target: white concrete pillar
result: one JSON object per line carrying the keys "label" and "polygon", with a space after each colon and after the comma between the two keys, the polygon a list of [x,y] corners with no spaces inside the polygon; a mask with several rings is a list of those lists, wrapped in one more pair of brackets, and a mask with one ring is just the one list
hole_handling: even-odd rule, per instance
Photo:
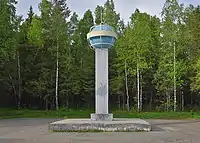
{"label": "white concrete pillar", "polygon": [[96,114],[108,114],[108,49],[97,49],[96,47],[95,52],[95,82],[95,94],[96,110]]}

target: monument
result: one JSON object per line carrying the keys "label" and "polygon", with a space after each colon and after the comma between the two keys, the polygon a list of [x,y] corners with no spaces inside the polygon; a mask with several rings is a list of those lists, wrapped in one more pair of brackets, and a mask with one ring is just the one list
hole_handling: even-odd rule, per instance
{"label": "monument", "polygon": [[88,42],[95,51],[95,114],[91,114],[91,120],[97,121],[100,120],[110,121],[113,120],[113,114],[109,114],[108,111],[108,102],[109,96],[108,98],[109,93],[108,76],[108,51],[114,44],[117,38],[117,34],[114,31],[112,27],[106,24],[101,23],[100,25],[95,26],[91,27],[90,31],[87,35]]}
{"label": "monument", "polygon": [[100,25],[96,25],[92,27],[87,35],[87,39],[90,45],[95,51],[95,113],[91,114],[91,118],[89,119],[67,119],[59,121],[54,122],[49,124],[49,130],[58,132],[59,131],[63,132],[64,131],[69,132],[96,131],[122,131],[124,132],[129,131],[127,132],[134,131],[148,131],[152,130],[150,124],[143,120],[139,119],[119,119],[113,118],[113,114],[109,114],[108,109],[108,98],[109,94],[108,75],[108,51],[114,44],[117,38],[117,34],[114,31],[112,27],[106,24],[102,23]]}

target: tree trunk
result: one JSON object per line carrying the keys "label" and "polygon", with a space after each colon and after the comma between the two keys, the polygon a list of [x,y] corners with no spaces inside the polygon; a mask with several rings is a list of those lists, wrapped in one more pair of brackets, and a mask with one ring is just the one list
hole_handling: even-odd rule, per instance
{"label": "tree trunk", "polygon": [[118,109],[122,108],[121,107],[121,97],[119,93],[118,98]]}
{"label": "tree trunk", "polygon": [[69,101],[67,96],[66,105],[67,111],[69,108]]}
{"label": "tree trunk", "polygon": [[137,66],[137,96],[138,102],[137,100],[138,106],[138,112],[140,112],[140,78],[139,80],[140,77],[138,65]]}
{"label": "tree trunk", "polygon": [[174,112],[176,112],[177,108],[177,101],[176,88],[176,49],[175,45],[176,46],[174,41]]}
{"label": "tree trunk", "polygon": [[181,101],[182,105],[181,103],[182,108],[181,108],[183,112],[184,110],[184,96],[183,91],[181,91],[182,103]]}
{"label": "tree trunk", "polygon": [[193,92],[191,92],[190,105],[190,111],[193,107]]}
{"label": "tree trunk", "polygon": [[129,98],[128,85],[128,81],[127,77],[128,79],[127,75],[128,77],[127,72],[127,64],[125,60],[125,79],[126,91],[127,101],[126,101],[128,113],[130,111]]}
{"label": "tree trunk", "polygon": [[76,103],[76,109],[80,108],[79,107],[79,103],[80,99],[79,101],[79,96],[80,95],[76,94],[76,101],[77,105]]}
{"label": "tree trunk", "polygon": [[165,106],[165,111],[168,111],[168,102],[167,91],[165,94],[166,105]]}
{"label": "tree trunk", "polygon": [[19,50],[17,53],[17,60],[18,74],[18,100],[17,105],[18,109],[20,109],[21,103],[21,70],[20,61]]}
{"label": "tree trunk", "polygon": [[67,90],[66,101],[66,108],[68,111],[69,107],[69,94]]}
{"label": "tree trunk", "polygon": [[45,109],[46,107],[46,111],[48,111],[48,103],[49,105],[48,96],[45,100],[46,105]]}
{"label": "tree trunk", "polygon": [[125,107],[125,94],[123,94],[123,102],[122,100],[123,104],[123,110]]}
{"label": "tree trunk", "polygon": [[59,110],[58,99],[58,80],[59,76],[58,78],[59,72],[59,63],[58,59],[59,51],[58,39],[58,35],[57,38],[57,45],[56,54],[57,52],[56,59],[56,110]]}
{"label": "tree trunk", "polygon": [[[15,86],[12,82],[13,79],[11,75],[7,69],[5,69],[6,73],[7,73],[9,78],[11,81],[11,85],[12,87],[15,100],[16,108],[18,104],[17,97],[16,87]],[[4,65],[4,64],[1,60],[1,64]]]}
{"label": "tree trunk", "polygon": [[151,91],[150,100],[150,104],[149,105],[151,111],[152,109],[152,101],[153,93]]}
{"label": "tree trunk", "polygon": [[88,92],[87,101],[87,108],[90,109],[90,104],[91,98],[89,97],[91,97]]}
{"label": "tree trunk", "polygon": [[166,92],[167,102],[167,113],[169,111],[170,103],[170,99],[169,92]]}
{"label": "tree trunk", "polygon": [[[143,95],[142,89],[143,91],[142,83],[140,86],[140,111],[142,111],[143,100],[143,96],[142,93]],[[141,80],[139,81],[142,81],[142,75],[139,76],[141,76]]]}
{"label": "tree trunk", "polygon": [[44,99],[45,104],[45,108],[47,112],[49,109],[49,95],[47,95],[49,94],[45,95],[43,101]]}
{"label": "tree trunk", "polygon": [[15,102],[16,106],[18,105],[17,94],[15,86],[12,82],[13,79],[11,75],[10,74],[9,72],[8,74],[9,78],[10,78],[13,91],[15,99],[16,104]]}

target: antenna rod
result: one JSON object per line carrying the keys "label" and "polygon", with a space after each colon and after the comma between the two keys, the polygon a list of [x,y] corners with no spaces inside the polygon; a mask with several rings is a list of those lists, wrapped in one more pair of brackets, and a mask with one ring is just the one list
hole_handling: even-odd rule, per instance
{"label": "antenna rod", "polygon": [[101,10],[101,25],[103,22],[103,7]]}

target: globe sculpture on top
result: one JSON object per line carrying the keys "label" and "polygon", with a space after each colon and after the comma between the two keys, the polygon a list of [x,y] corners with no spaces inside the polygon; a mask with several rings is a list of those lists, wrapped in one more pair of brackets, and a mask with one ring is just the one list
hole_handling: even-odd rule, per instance
{"label": "globe sculpture on top", "polygon": [[117,35],[114,31],[112,27],[106,24],[100,23],[102,24],[98,25],[92,27],[87,35],[87,39],[92,48],[95,50],[95,114],[91,114],[91,120],[96,121],[100,120],[101,121],[109,121],[113,120],[113,114],[109,114],[108,111],[108,85],[108,49],[112,47],[117,39]]}
{"label": "globe sculpture on top", "polygon": [[114,44],[116,40],[117,36],[112,27],[106,24],[101,23],[100,25],[94,26],[90,28],[90,31],[87,35],[87,37],[88,41],[93,48],[98,48],[99,50],[99,48],[103,49],[101,48],[107,49],[111,48]]}

